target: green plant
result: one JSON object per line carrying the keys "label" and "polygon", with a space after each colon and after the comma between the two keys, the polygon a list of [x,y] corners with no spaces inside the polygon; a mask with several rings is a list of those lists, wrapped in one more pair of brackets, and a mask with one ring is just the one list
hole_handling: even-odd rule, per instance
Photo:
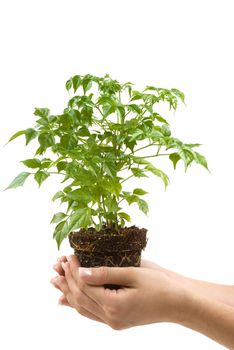
{"label": "green plant", "polygon": [[[163,181],[165,189],[169,182],[169,178],[162,170],[155,167],[148,159],[163,156],[167,156],[175,168],[179,160],[184,161],[185,171],[194,161],[208,169],[206,158],[193,149],[200,144],[186,144],[172,136],[169,124],[154,108],[160,102],[165,102],[169,104],[169,109],[176,110],[179,99],[184,103],[184,94],[177,89],[167,89],[148,86],[142,91],[133,90],[133,84],[129,82],[122,84],[112,78],[107,74],[103,77],[98,77],[88,74],[84,76],[76,75],[66,82],[66,89],[70,92],[73,88],[74,96],[69,99],[67,106],[61,115],[51,115],[49,108],[35,108],[34,115],[38,117],[34,127],[19,131],[10,138],[9,142],[20,136],[25,135],[27,145],[34,139],[38,142],[39,146],[33,158],[21,161],[30,171],[20,173],[7,188],[15,188],[22,185],[31,174],[40,186],[51,174],[58,174],[62,176],[62,184],[67,183],[53,196],[52,201],[59,199],[62,203],[66,203],[66,212],[59,212],[54,215],[51,222],[56,224],[53,236],[56,240],[59,248],[62,241],[72,231],[79,228],[86,228],[93,225],[98,232],[103,225],[117,229],[124,226],[126,221],[130,222],[131,218],[120,206],[121,202],[125,201],[130,205],[134,202],[138,204],[139,209],[147,215],[148,211],[148,203],[141,197],[147,193],[141,188],[136,188],[131,192],[123,190],[123,183],[133,177],[148,177],[146,173],[152,173]],[[151,152],[146,156],[139,156],[139,151],[148,148]]]}

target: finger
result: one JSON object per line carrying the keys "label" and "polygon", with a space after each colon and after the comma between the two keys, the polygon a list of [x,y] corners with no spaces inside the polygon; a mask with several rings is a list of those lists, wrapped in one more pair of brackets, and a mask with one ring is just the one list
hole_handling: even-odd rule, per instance
{"label": "finger", "polygon": [[51,279],[51,283],[58,289],[60,289],[63,293],[67,297],[70,292],[67,282],[64,276],[57,276]]}
{"label": "finger", "polygon": [[60,275],[64,275],[64,270],[62,268],[61,263],[57,262],[57,263],[53,265],[53,269]]}
{"label": "finger", "polygon": [[128,287],[134,286],[136,282],[136,269],[140,269],[135,267],[110,267],[102,266],[104,267],[93,268],[89,268],[79,267],[79,276],[82,280],[88,284],[100,286],[106,284],[113,284]]}
{"label": "finger", "polygon": [[64,296],[66,295],[61,295],[59,299],[59,305],[64,305],[65,306],[72,307],[69,303],[66,297]]}
{"label": "finger", "polygon": [[61,262],[66,262],[67,260],[66,256],[62,256],[58,258],[56,263],[53,265],[53,269],[60,275],[64,275],[64,270],[62,269]]}
{"label": "finger", "polygon": [[66,280],[69,288],[72,293],[75,294],[78,292],[78,286],[75,279],[73,278],[70,267],[70,263],[68,262],[64,263],[63,261],[61,264],[61,265],[64,271]]}
{"label": "finger", "polygon": [[71,256],[67,256],[67,261],[69,262],[71,273],[74,279],[77,280],[77,273],[78,269],[80,266],[80,264],[77,257],[74,255],[69,255]]}
{"label": "finger", "polygon": [[78,306],[97,317],[97,318],[101,318],[103,316],[103,312],[102,308],[98,305],[96,301],[95,301],[84,293],[82,290],[82,286],[84,284],[83,281],[81,286],[77,282],[73,277],[71,271],[70,267],[70,263],[66,262],[68,263],[62,263],[65,273],[65,277],[68,284],[68,286],[70,290],[73,295],[73,299],[75,299]]}

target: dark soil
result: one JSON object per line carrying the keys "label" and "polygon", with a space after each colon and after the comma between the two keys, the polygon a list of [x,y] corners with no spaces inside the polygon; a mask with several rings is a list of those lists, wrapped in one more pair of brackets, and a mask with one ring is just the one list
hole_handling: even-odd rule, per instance
{"label": "dark soil", "polygon": [[[70,244],[82,267],[98,267],[102,266],[119,267],[126,267],[130,266],[139,267],[141,262],[141,252],[145,247],[147,243],[146,232],[147,234],[147,229],[143,228],[140,229],[134,225],[130,227],[119,228],[119,232],[114,229],[108,228],[104,226],[98,233],[93,227],[86,229],[80,229],[79,231],[70,233],[69,238]],[[116,286],[107,286],[110,288],[116,288]]]}

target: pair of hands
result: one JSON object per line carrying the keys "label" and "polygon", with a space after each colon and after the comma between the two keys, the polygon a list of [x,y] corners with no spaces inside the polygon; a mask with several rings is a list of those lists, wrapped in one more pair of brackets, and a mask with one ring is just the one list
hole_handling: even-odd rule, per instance
{"label": "pair of hands", "polygon": [[[157,265],[148,261],[142,261],[141,267],[119,267],[82,268],[79,264],[77,257],[73,255],[66,257],[62,256],[52,268],[59,274],[51,280],[51,283],[63,293],[59,300],[59,304],[72,307],[80,314],[93,320],[105,323],[114,329],[118,330],[140,325],[159,322],[177,322],[181,315],[184,293],[183,285],[171,278]],[[103,286],[106,284],[113,284],[122,286],[117,290],[111,290]]]}

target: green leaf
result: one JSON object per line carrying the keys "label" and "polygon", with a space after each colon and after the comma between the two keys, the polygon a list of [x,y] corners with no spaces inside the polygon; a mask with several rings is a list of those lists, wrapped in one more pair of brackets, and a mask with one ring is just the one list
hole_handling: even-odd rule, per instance
{"label": "green leaf", "polygon": [[134,112],[138,114],[142,114],[140,113],[142,112],[140,107],[138,105],[134,104],[131,104],[127,105],[127,107],[129,110]]}
{"label": "green leaf", "polygon": [[144,94],[141,93],[137,91],[132,91],[132,96],[133,96],[130,101],[139,100],[139,99],[143,99]]}
{"label": "green leaf", "polygon": [[72,79],[69,79],[66,83],[66,90],[69,91],[72,87]]}
{"label": "green leaf", "polygon": [[39,116],[42,118],[47,118],[49,116],[50,110],[47,108],[35,108],[34,115]]}
{"label": "green leaf", "polygon": [[122,187],[120,183],[119,182],[118,178],[107,179],[103,178],[101,181],[101,184],[104,190],[106,190],[111,193],[116,195],[118,197],[121,191]]}
{"label": "green leaf", "polygon": [[51,223],[57,223],[59,222],[67,216],[67,215],[62,212],[57,212],[59,213],[56,213],[53,217],[51,221]]}
{"label": "green leaf", "polygon": [[27,178],[30,174],[31,173],[25,172],[21,172],[10,184],[5,190],[12,188],[16,188],[23,185],[25,182]]}
{"label": "green leaf", "polygon": [[159,121],[159,122],[169,125],[169,123],[165,120],[167,119],[165,119],[157,113],[153,113],[153,117]]}
{"label": "green leaf", "polygon": [[139,209],[145,214],[147,215],[149,210],[149,209],[148,205],[146,201],[142,199],[139,199],[138,204]]}
{"label": "green leaf", "polygon": [[107,211],[110,212],[117,212],[119,209],[118,202],[117,204],[116,197],[107,197],[104,202],[105,206],[107,207]]}
{"label": "green leaf", "polygon": [[168,125],[167,124],[163,124],[161,128],[161,130],[164,136],[169,137],[171,135],[171,131]]}
{"label": "green leaf", "polygon": [[140,198],[135,194],[132,195],[131,193],[127,191],[123,191],[123,195],[121,195],[128,203],[130,205],[135,202],[138,202]]}
{"label": "green leaf", "polygon": [[66,169],[68,163],[65,161],[61,161],[56,164],[56,165],[58,172],[62,171]]}
{"label": "green leaf", "polygon": [[7,143],[11,142],[11,141],[20,136],[24,134],[25,134],[26,130],[22,130],[17,132],[11,136]]}
{"label": "green leaf", "polygon": [[30,142],[30,141],[37,137],[37,131],[31,128],[29,128],[25,130],[26,144],[27,146]]}
{"label": "green leaf", "polygon": [[195,158],[195,162],[201,165],[207,169],[209,172],[208,164],[206,158],[204,156],[197,152],[195,152],[196,157]]}
{"label": "green leaf", "polygon": [[41,161],[39,159],[35,158],[31,159],[29,159],[22,161],[21,162],[26,166],[30,168],[40,168],[41,166]]}
{"label": "green leaf", "polygon": [[127,214],[123,212],[119,212],[117,215],[122,218],[123,218],[129,222],[131,221],[131,217]]}
{"label": "green leaf", "polygon": [[81,208],[76,211],[70,216],[69,225],[69,232],[71,232],[73,230],[80,228],[87,228],[91,223],[91,209],[88,207],[84,207],[86,208]]}
{"label": "green leaf", "polygon": [[78,75],[76,75],[72,77],[72,81],[74,92],[75,93],[81,84],[81,80],[82,81],[80,76]]}
{"label": "green leaf", "polygon": [[84,188],[80,188],[73,191],[68,194],[68,197],[78,202],[86,204],[90,202],[92,200],[92,196],[90,192],[89,191],[88,187]]}
{"label": "green leaf", "polygon": [[174,167],[175,170],[176,168],[177,162],[181,159],[180,155],[177,153],[173,153],[171,154],[170,154],[169,158],[172,162]]}
{"label": "green leaf", "polygon": [[140,188],[136,188],[133,190],[133,194],[140,195],[144,195],[148,193],[149,192],[147,192]]}
{"label": "green leaf", "polygon": [[136,168],[137,167],[132,167],[131,170],[134,176],[137,177],[149,177],[144,173],[146,172],[142,169]]}
{"label": "green leaf", "polygon": [[40,187],[43,182],[48,178],[50,174],[49,173],[45,171],[39,170],[39,172],[38,170],[34,176],[34,178],[37,182],[39,186]]}
{"label": "green leaf", "polygon": [[91,75],[87,74],[88,75],[85,75],[82,81],[83,91],[84,89],[84,94],[86,94],[86,93],[92,86]]}
{"label": "green leaf", "polygon": [[52,197],[52,201],[54,201],[60,198],[63,198],[65,196],[63,192],[61,191],[60,191],[56,192],[56,194]]}
{"label": "green leaf", "polygon": [[169,183],[169,179],[167,175],[161,170],[157,168],[155,168],[152,164],[148,164],[150,165],[147,165],[144,169],[151,172],[155,175],[159,177],[163,180],[165,187],[166,190],[166,186],[167,187]]}
{"label": "green leaf", "polygon": [[103,163],[103,169],[107,174],[113,178],[115,178],[117,171],[116,172],[116,167],[115,163],[106,161],[104,162]]}
{"label": "green leaf", "polygon": [[182,102],[185,103],[185,97],[184,93],[177,89],[173,88],[172,90],[171,88],[172,93],[174,94],[181,99]]}
{"label": "green leaf", "polygon": [[60,249],[60,246],[62,242],[66,237],[66,230],[65,232],[64,227],[66,228],[67,226],[67,222],[65,221],[60,222],[57,226],[56,226],[53,234],[53,238],[56,239],[58,250]]}
{"label": "green leaf", "polygon": [[146,160],[142,157],[138,157],[131,155],[130,157],[132,158],[135,163],[140,164],[152,164],[150,162]]}
{"label": "green leaf", "polygon": [[54,145],[55,141],[55,139],[53,135],[49,133],[45,132],[44,132],[39,135],[38,140],[40,144],[41,147],[43,148],[47,148],[53,145]]}
{"label": "green leaf", "polygon": [[[136,129],[136,130],[131,136],[130,141],[129,139],[130,142],[136,139],[141,135],[145,134],[144,133],[141,129]],[[138,138],[140,139],[141,139],[143,138]]]}

